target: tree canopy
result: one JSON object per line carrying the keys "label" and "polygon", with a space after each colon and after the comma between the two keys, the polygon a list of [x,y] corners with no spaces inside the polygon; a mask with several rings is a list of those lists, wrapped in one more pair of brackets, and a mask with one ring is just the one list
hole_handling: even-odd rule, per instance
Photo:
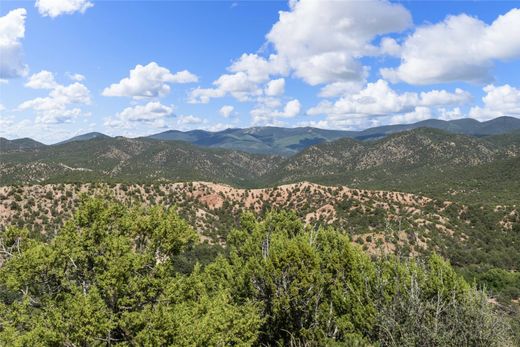
{"label": "tree canopy", "polygon": [[[111,199],[91,198],[84,200],[74,216],[47,242],[31,237],[25,229],[10,228],[0,236],[0,345],[19,346],[102,346],[111,345],[146,346],[173,345],[177,346],[270,345],[315,346],[327,345],[436,346],[514,346],[511,328],[506,318],[496,312],[485,294],[467,283],[441,257],[434,255],[424,260],[401,260],[394,257],[371,259],[341,231],[328,227],[313,228],[306,226],[291,212],[268,213],[261,221],[249,213],[242,216],[240,227],[230,232],[225,249],[216,259],[212,252],[193,252],[199,247],[198,234],[170,207],[127,207]],[[211,255],[190,265],[193,254]]]}

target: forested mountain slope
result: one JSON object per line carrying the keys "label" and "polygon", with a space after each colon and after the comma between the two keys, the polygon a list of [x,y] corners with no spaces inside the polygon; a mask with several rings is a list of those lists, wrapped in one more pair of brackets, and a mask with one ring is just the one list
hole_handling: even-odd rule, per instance
{"label": "forested mountain slope", "polygon": [[33,149],[0,152],[0,184],[58,183],[71,182],[139,182],[144,183],[200,180],[227,183],[239,187],[260,187],[301,181],[305,180],[320,183],[345,185],[362,188],[372,188],[416,192],[438,196],[478,200],[481,193],[488,200],[510,202],[520,193],[513,188],[518,186],[518,162],[520,154],[520,132],[478,138],[426,128],[421,128],[395,134],[379,140],[366,142],[346,138],[331,142],[314,145],[299,153],[290,157],[259,155],[236,151],[219,149],[206,149],[179,141],[160,141],[147,139],[101,138]]}
{"label": "forested mountain slope", "polygon": [[240,185],[253,184],[253,180],[271,170],[281,159],[271,156],[259,156],[242,152],[221,150],[209,150],[176,141],[158,141],[147,139],[131,139],[119,137],[117,138],[98,138],[87,141],[77,141],[54,146],[48,146],[41,150],[29,152],[14,152],[0,153],[0,184],[51,182],[108,182],[112,181],[129,182],[205,180],[232,183]]}

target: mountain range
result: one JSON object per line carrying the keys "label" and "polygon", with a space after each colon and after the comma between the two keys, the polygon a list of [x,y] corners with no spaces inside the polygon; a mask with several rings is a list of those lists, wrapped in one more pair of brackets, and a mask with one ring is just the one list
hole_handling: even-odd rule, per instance
{"label": "mountain range", "polygon": [[[469,135],[478,137],[506,133],[520,129],[520,119],[512,117],[501,117],[482,122],[470,118],[447,121],[432,119],[410,124],[391,125],[371,128],[360,131],[327,130],[309,127],[292,128],[270,127],[256,127],[241,129],[228,129],[216,132],[201,130],[182,131],[170,130],[160,133],[147,136],[144,138],[166,141],[181,141],[205,148],[218,148],[242,151],[250,153],[288,156],[293,155],[313,145],[334,141],[341,138],[350,138],[365,141],[381,139],[389,135],[404,131],[425,127],[443,130],[452,133]],[[15,150],[24,150],[28,148],[41,147],[46,146],[33,140],[31,145],[23,145],[12,143],[19,141],[26,142],[31,139],[8,140],[0,139],[0,151]],[[77,141],[87,141],[92,139],[109,138],[106,134],[92,132],[74,137],[56,144],[54,146]]]}
{"label": "mountain range", "polygon": [[348,138],[313,145],[291,156],[253,154],[241,151],[216,148],[205,148],[182,141],[166,141],[147,138],[96,137],[88,141],[72,141],[57,145],[1,151],[0,156],[0,185],[15,184],[81,182],[161,182],[201,180],[225,183],[243,187],[269,186],[306,180],[319,183],[348,185],[353,187],[407,191],[434,195],[470,197],[476,199],[483,199],[483,193],[488,194],[486,199],[516,200],[520,197],[520,130],[504,134],[478,137],[451,133],[442,130],[427,128],[419,128],[393,134],[378,140],[364,141]]}

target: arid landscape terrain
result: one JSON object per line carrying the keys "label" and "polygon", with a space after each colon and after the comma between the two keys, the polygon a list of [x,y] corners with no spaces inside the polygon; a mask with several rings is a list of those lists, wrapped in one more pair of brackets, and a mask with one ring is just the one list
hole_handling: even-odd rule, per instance
{"label": "arid landscape terrain", "polygon": [[520,346],[520,42],[520,7],[513,1],[288,0],[284,1],[200,1],[0,0],[0,346],[85,347],[139,346],[220,347],[516,347]]}

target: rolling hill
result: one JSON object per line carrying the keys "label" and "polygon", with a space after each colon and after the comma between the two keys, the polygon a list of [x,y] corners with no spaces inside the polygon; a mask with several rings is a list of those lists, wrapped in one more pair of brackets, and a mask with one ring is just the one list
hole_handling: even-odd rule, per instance
{"label": "rolling hill", "polygon": [[263,177],[265,183],[289,183],[305,180],[325,184],[339,184],[363,188],[405,191],[447,198],[457,198],[466,201],[494,201],[511,202],[520,199],[520,145],[520,132],[479,138],[449,133],[437,129],[421,128],[396,134],[376,141],[365,142],[348,139],[313,146],[281,162],[275,171]]}
{"label": "rolling hill", "polygon": [[360,245],[365,251],[374,256],[394,254],[404,257],[426,255],[436,252],[451,260],[454,265],[470,279],[480,278],[482,285],[489,285],[506,302],[516,298],[520,284],[506,282],[507,275],[498,284],[491,276],[498,270],[506,273],[520,270],[520,212],[513,206],[474,206],[413,194],[388,191],[357,189],[341,186],[327,186],[303,182],[268,188],[241,189],[226,185],[208,182],[186,182],[182,183],[138,184],[56,184],[0,187],[0,230],[7,225],[25,226],[33,233],[49,239],[78,208],[82,195],[112,197],[126,204],[176,206],[176,210],[198,233],[201,240],[209,245],[226,244],[231,229],[240,227],[240,215],[249,210],[259,217],[264,216],[270,211],[291,210],[309,227],[315,228],[325,225],[330,225],[348,234],[352,242]]}
{"label": "rolling hill", "polygon": [[425,168],[432,171],[437,171],[457,167],[476,166],[498,160],[517,156],[520,152],[520,148],[513,143],[519,136],[502,135],[494,137],[490,140],[486,138],[478,138],[462,135],[452,134],[439,130],[427,128],[421,128],[398,133],[377,141],[363,142],[351,139],[341,139],[337,141],[309,147],[300,153],[287,159],[279,166],[276,179],[284,182],[294,180],[298,181],[304,178],[319,178],[323,179],[330,176],[339,176],[352,177],[359,181],[369,181],[386,177],[401,179],[403,174],[412,175],[418,170]]}
{"label": "rolling hill", "polygon": [[253,180],[271,170],[282,159],[271,156],[259,156],[243,152],[205,149],[177,141],[159,141],[147,139],[109,138],[100,137],[87,141],[73,141],[59,145],[47,146],[37,151],[13,152],[0,153],[0,184],[52,182],[108,182],[112,181],[139,182],[202,180],[226,182],[242,185],[253,184]]}
{"label": "rolling hill", "polygon": [[66,143],[80,141],[88,141],[94,139],[106,138],[110,138],[110,136],[97,132],[89,132],[91,133],[87,133],[79,135],[58,143],[56,145],[64,144]]}
{"label": "rolling hill", "polygon": [[0,154],[0,185],[58,182],[162,182],[199,180],[220,182],[242,187],[258,187],[297,182],[305,180],[325,184],[339,184],[363,188],[398,190],[464,198],[470,196],[477,200],[483,193],[508,200],[518,198],[519,190],[510,190],[518,185],[516,175],[520,153],[520,132],[484,137],[475,137],[449,133],[437,129],[420,128],[391,135],[376,141],[362,141],[346,138],[314,145],[290,157],[252,154],[238,151],[221,149],[207,149],[180,141],[161,141],[144,138],[99,138],[81,142],[77,141],[25,151],[8,151]]}
{"label": "rolling hill", "polygon": [[11,140],[5,139],[7,138],[0,137],[0,153],[14,151],[18,151],[38,149],[46,146],[39,142],[29,138],[23,138]]}

